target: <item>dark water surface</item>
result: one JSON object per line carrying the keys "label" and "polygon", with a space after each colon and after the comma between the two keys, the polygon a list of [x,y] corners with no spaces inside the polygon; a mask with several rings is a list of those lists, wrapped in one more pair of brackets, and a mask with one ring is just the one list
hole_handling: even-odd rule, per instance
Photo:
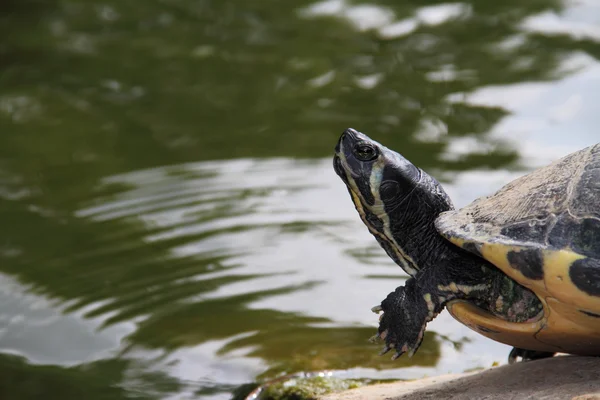
{"label": "dark water surface", "polygon": [[404,280],[404,273],[387,258],[361,223],[343,186],[332,171],[330,157],[340,132],[351,125],[397,150],[444,182],[458,207],[491,192],[517,175],[600,140],[600,6],[597,1],[497,0],[444,3],[434,1],[270,0],[0,0],[0,399],[227,399],[239,385],[299,370],[342,369],[355,377],[408,379],[504,363],[509,348],[476,335],[444,313],[432,323],[422,347],[413,359],[377,357],[378,346],[367,342],[378,322],[369,309]]}

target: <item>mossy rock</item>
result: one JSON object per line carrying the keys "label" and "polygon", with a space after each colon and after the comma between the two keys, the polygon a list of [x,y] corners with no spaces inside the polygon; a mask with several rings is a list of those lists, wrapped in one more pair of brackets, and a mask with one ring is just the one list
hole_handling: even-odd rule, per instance
{"label": "mossy rock", "polygon": [[315,400],[326,394],[343,391],[360,387],[366,384],[366,382],[356,380],[331,377],[317,376],[319,377],[301,378],[294,378],[269,385],[264,391],[259,398],[262,400]]}

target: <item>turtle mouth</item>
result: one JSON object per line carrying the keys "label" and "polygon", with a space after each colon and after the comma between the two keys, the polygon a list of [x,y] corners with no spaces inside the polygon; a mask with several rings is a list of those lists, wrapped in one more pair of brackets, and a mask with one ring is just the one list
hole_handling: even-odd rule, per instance
{"label": "turtle mouth", "polygon": [[343,154],[342,152],[343,142],[346,137],[348,130],[345,130],[341,135],[336,145],[334,150],[333,165],[334,170],[339,177],[346,183],[348,183],[347,180],[346,171],[343,166],[341,158]]}

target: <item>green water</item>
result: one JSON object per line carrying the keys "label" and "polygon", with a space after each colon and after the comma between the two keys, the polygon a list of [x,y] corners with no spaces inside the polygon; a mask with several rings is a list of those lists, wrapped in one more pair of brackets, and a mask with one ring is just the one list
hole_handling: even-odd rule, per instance
{"label": "green water", "polygon": [[241,386],[289,371],[335,369],[355,378],[404,379],[466,370],[504,362],[509,348],[476,335],[444,313],[432,323],[421,350],[413,358],[391,361],[365,340],[374,333],[378,318],[369,310],[405,279],[403,272],[388,259],[360,221],[343,186],[333,172],[330,159],[337,138],[346,127],[355,127],[398,151],[443,181],[458,207],[488,193],[527,171],[599,140],[600,66],[600,6],[592,0],[564,3],[549,0],[443,3],[434,1],[270,0],[0,0],[0,373],[0,399],[226,399]]}

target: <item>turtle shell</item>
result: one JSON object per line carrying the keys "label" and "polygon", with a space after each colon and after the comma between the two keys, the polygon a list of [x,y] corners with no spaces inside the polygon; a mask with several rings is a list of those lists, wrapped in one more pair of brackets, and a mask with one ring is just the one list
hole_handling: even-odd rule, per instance
{"label": "turtle shell", "polygon": [[534,350],[589,355],[600,355],[600,143],[569,155],[549,165],[513,181],[491,196],[478,199],[462,209],[443,213],[436,221],[437,230],[452,243],[486,259],[520,284],[530,289],[538,296],[544,307],[543,315],[523,323],[512,323],[498,318],[465,301],[454,301],[447,308],[456,319],[480,333],[493,339],[517,347]]}

